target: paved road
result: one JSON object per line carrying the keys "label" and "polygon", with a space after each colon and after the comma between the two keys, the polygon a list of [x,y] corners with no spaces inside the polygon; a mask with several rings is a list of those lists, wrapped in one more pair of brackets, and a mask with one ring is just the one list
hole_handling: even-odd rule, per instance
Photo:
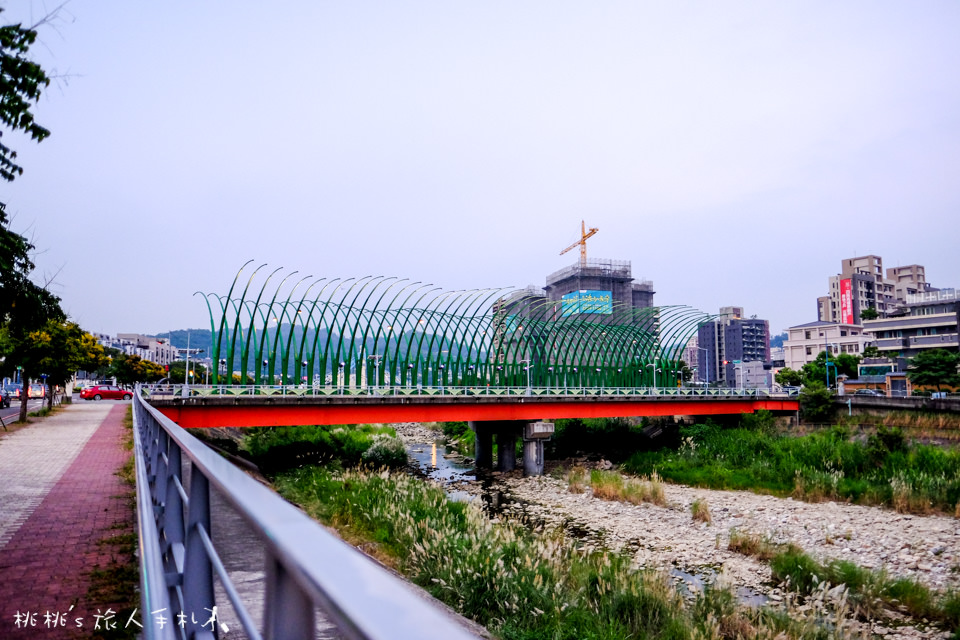
{"label": "paved road", "polygon": [[[8,408],[4,408],[0,409],[0,416],[7,425],[18,419],[20,407],[20,399],[11,399],[11,406]],[[42,399],[30,399],[28,402],[28,412],[36,411],[42,407]]]}

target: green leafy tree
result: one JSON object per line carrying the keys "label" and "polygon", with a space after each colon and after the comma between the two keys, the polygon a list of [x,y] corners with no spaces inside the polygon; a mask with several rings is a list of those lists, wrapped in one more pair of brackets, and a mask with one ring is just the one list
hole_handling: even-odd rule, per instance
{"label": "green leafy tree", "polygon": [[788,386],[799,387],[804,383],[804,379],[802,373],[788,367],[783,367],[775,376],[775,381],[782,386]]}
{"label": "green leafy tree", "polygon": [[[30,48],[36,43],[37,33],[36,28],[25,28],[20,24],[0,26],[0,121],[10,130],[23,132],[39,142],[50,135],[50,131],[36,123],[31,109],[38,101],[42,92],[50,83],[50,79],[40,65],[29,59]],[[23,168],[16,163],[17,152],[0,142],[0,178],[11,181],[23,173]]]}
{"label": "green leafy tree", "polygon": [[[181,360],[171,362],[167,375],[170,379],[171,383],[178,384],[184,383],[186,362]],[[206,378],[206,368],[202,363],[191,360],[190,365],[190,369],[193,373],[192,377],[189,382],[196,384],[202,384]]]}
{"label": "green leafy tree", "polygon": [[[830,357],[830,385],[835,385],[837,376],[842,375],[852,378],[858,378],[857,366],[861,360],[857,355],[841,353]],[[827,358],[826,351],[821,351],[813,362],[805,364],[801,370],[805,385],[815,383],[826,384],[827,366],[826,367]]]}
{"label": "green leafy tree", "polygon": [[799,397],[800,410],[804,420],[812,422],[824,422],[832,418],[833,412],[833,394],[827,389],[823,383],[816,382],[812,382],[805,385],[801,391]]}
{"label": "green leafy tree", "polygon": [[[49,319],[42,327],[23,336],[13,336],[10,345],[10,354],[22,366],[25,387],[29,380],[36,380],[44,377],[50,386],[65,386],[67,381],[72,378],[77,370],[96,366],[104,357],[103,350],[94,337],[81,329],[75,322],[58,319]],[[21,402],[20,420],[26,420],[26,402]],[[52,393],[47,398],[48,406],[52,406]]]}
{"label": "green leafy tree", "polygon": [[166,376],[166,372],[162,366],[149,360],[144,360],[139,355],[120,354],[112,358],[112,367],[111,372],[119,384],[129,385],[141,382],[155,382]]}
{"label": "green leafy tree", "polygon": [[877,346],[872,345],[867,345],[864,349],[862,353],[862,358],[874,358],[883,357],[880,351]]}
{"label": "green leafy tree", "polygon": [[934,386],[940,392],[943,386],[954,388],[960,386],[960,373],[957,372],[960,365],[960,354],[943,349],[932,349],[927,351],[922,351],[912,358],[908,367],[907,375],[914,385],[923,386]]}
{"label": "green leafy tree", "polygon": [[879,314],[877,310],[872,307],[864,309],[860,312],[860,316],[861,320],[873,320],[878,318]]}

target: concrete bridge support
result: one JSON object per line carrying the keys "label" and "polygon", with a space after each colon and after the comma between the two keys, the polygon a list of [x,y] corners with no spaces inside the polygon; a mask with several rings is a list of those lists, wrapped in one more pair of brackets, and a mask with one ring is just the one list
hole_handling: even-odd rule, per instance
{"label": "concrete bridge support", "polygon": [[[512,471],[517,467],[516,452],[517,437],[522,437],[531,421],[469,421],[469,426],[476,433],[475,455],[476,467],[481,468],[493,469],[492,442],[495,433],[498,447],[497,463],[496,468],[501,471]],[[522,464],[525,476],[542,475],[544,467],[543,440],[528,440],[524,438]]]}

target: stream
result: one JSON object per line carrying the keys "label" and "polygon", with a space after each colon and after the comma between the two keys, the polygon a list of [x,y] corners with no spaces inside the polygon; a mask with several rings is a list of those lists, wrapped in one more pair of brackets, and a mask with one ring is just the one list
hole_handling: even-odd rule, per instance
{"label": "stream", "polygon": [[[487,512],[492,518],[507,514],[524,522],[532,529],[545,523],[542,519],[529,514],[523,501],[513,499],[504,491],[505,487],[490,474],[481,474],[479,478],[471,459],[466,459],[450,447],[435,441],[428,443],[407,443],[407,451],[410,458],[417,466],[420,474],[442,486],[450,499],[469,502],[477,499],[476,488],[472,492],[462,487],[468,484],[476,487],[479,482],[480,497]],[[709,568],[686,568],[672,567],[668,573],[682,592],[691,595],[701,591],[716,578],[716,571]],[[579,545],[590,542],[594,546],[603,546],[604,531],[596,529],[583,522],[568,518],[562,524],[566,534]],[[751,606],[761,606],[770,599],[747,587],[739,587],[736,592],[741,603]]]}

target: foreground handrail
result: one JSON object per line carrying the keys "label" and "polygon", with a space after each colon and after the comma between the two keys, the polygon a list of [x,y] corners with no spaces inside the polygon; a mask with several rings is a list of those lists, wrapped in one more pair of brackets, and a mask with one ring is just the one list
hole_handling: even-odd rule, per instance
{"label": "foreground handrail", "polygon": [[[135,457],[144,638],[152,639],[214,638],[205,624],[214,605],[213,574],[217,572],[249,638],[314,638],[314,609],[320,607],[345,637],[360,640],[413,639],[462,640],[473,637],[429,601],[413,593],[408,585],[327,531],[303,513],[229,463],[145,402],[138,388],[133,405]],[[210,538],[210,489],[216,490],[246,520],[264,545],[266,571],[263,631],[254,628],[249,613],[240,601]],[[181,460],[189,463],[190,479],[188,490],[182,484]],[[152,612],[164,610],[166,625],[153,624]],[[176,624],[176,615],[183,611],[188,621],[183,625]]]}

